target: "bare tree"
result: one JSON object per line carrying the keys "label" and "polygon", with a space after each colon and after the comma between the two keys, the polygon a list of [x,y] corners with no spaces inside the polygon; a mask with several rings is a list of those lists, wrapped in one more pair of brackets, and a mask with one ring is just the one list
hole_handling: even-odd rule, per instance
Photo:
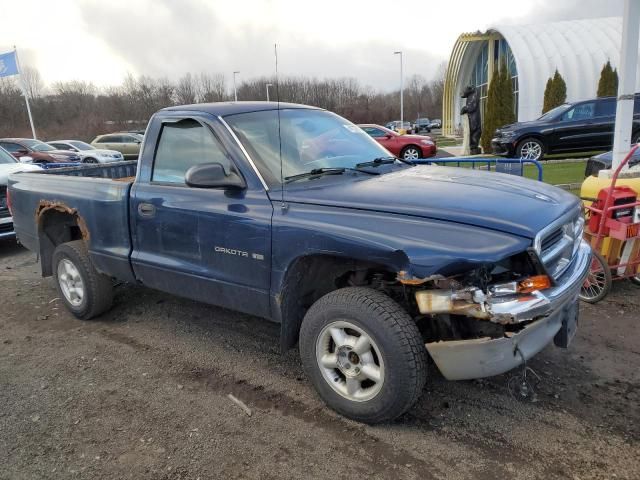
{"label": "bare tree", "polygon": [[191,74],[187,73],[179,80],[175,90],[176,103],[180,104],[191,104],[196,103],[197,91],[197,86]]}
{"label": "bare tree", "polygon": [[27,95],[31,99],[35,99],[40,97],[42,93],[44,86],[42,79],[38,70],[34,67],[26,66],[21,69],[20,76],[20,80],[21,80]]}

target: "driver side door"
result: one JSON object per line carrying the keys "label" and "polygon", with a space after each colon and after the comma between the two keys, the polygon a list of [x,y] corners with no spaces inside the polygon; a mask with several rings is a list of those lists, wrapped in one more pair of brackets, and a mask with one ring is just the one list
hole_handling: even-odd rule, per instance
{"label": "driver side door", "polygon": [[[144,285],[197,300],[261,316],[269,316],[272,205],[265,191],[251,186],[244,189],[194,188],[185,184],[185,174],[191,166],[217,162],[227,171],[243,175],[212,127],[213,120],[183,116],[163,120],[161,125],[156,150],[149,149],[153,164],[151,169],[143,170],[134,186],[130,206],[133,244],[132,265],[136,276]],[[150,161],[145,153],[144,162]]]}

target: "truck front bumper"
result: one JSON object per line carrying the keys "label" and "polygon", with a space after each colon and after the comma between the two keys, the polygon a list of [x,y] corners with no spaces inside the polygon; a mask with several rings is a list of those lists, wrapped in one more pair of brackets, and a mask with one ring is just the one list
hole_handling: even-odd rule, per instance
{"label": "truck front bumper", "polygon": [[[522,364],[523,359],[528,360],[549,344],[556,336],[556,343],[568,343],[575,333],[577,323],[579,291],[588,273],[591,262],[591,248],[586,242],[582,241],[570,266],[556,282],[557,286],[537,293],[540,302],[532,302],[530,312],[523,310],[517,301],[513,303],[513,318],[522,318],[530,315],[534,318],[518,332],[505,334],[503,338],[492,338],[488,337],[463,340],[442,341],[427,343],[426,348],[444,377],[450,380],[460,380],[480,378],[502,374]],[[511,313],[506,309],[501,310],[503,314]]]}
{"label": "truck front bumper", "polygon": [[12,217],[6,217],[4,218],[0,218],[0,239],[7,238],[13,238],[16,236],[13,225],[13,221]]}

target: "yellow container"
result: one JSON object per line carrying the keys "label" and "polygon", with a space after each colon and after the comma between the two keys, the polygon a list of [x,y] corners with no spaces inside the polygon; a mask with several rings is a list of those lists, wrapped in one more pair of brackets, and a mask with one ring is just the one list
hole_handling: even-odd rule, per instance
{"label": "yellow container", "polygon": [[[585,205],[590,206],[593,202],[587,199],[592,199],[597,198],[600,191],[604,188],[611,186],[611,179],[607,178],[600,178],[596,176],[588,176],[581,185],[580,195]],[[600,253],[608,260],[610,264],[615,263],[620,258],[623,246],[623,242],[605,236],[600,249]],[[635,178],[619,178],[616,183],[616,186],[626,186],[632,189],[638,194],[640,191],[640,177]],[[597,232],[589,232],[588,233],[594,234]],[[594,240],[591,245],[594,246]]]}

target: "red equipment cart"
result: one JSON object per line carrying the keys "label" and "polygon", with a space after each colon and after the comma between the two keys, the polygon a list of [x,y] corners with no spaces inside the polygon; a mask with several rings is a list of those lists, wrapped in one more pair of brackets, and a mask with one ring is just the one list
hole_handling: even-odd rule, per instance
{"label": "red equipment cart", "polygon": [[590,272],[581,289],[580,299],[590,303],[595,303],[601,300],[608,294],[613,280],[628,279],[640,286],[640,201],[638,201],[638,192],[626,186],[616,186],[620,172],[628,162],[639,145],[635,145],[613,173],[610,186],[601,190],[596,199],[582,199],[593,201],[590,205],[584,205],[586,218],[584,238],[592,245],[593,257]]}

